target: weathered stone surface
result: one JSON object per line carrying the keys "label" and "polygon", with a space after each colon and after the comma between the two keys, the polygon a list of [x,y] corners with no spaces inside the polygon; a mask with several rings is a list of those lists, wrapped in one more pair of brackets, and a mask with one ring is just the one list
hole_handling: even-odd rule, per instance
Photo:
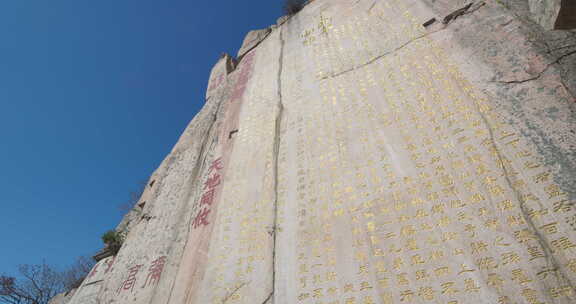
{"label": "weathered stone surface", "polygon": [[48,304],[68,304],[71,299],[76,291],[76,289],[74,289],[72,290],[67,292],[61,293],[57,295],[48,302]]}
{"label": "weathered stone surface", "polygon": [[[93,268],[86,278],[73,294],[73,296],[68,301],[61,303],[80,304],[96,304],[101,303],[99,296],[102,291],[102,287],[107,276],[113,270],[115,258],[113,257],[108,257],[99,261]],[[70,297],[68,296],[64,298]]]}
{"label": "weathered stone surface", "polygon": [[529,0],[530,8],[534,18],[540,25],[549,30],[558,29],[572,29],[576,28],[576,2],[571,0]]}
{"label": "weathered stone surface", "polygon": [[[315,0],[242,54],[237,65],[226,55],[213,68],[205,105],[153,176],[143,196],[144,208],[124,226],[128,236],[112,267],[100,281],[87,280],[76,294],[93,295],[101,303],[257,303],[575,303],[576,270],[576,99],[576,38],[573,32],[545,31],[531,20],[528,1],[484,1],[468,6],[466,1],[387,0],[383,1]],[[440,21],[425,27],[421,25],[433,17]]]}
{"label": "weathered stone surface", "polygon": [[255,47],[261,42],[270,34],[271,30],[270,28],[266,28],[266,29],[250,31],[246,36],[240,49],[238,52],[237,57],[240,58]]}
{"label": "weathered stone surface", "polygon": [[206,93],[206,99],[210,98],[213,95],[218,95],[218,92],[222,90],[226,87],[226,83],[227,75],[231,73],[235,68],[237,63],[236,60],[227,54],[223,53],[219,60],[214,67],[211,72],[209,79],[208,87]]}

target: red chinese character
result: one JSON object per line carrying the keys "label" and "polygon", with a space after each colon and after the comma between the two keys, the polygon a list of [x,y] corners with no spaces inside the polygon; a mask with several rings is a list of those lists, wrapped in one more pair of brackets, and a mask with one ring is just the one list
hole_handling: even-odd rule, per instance
{"label": "red chinese character", "polygon": [[207,205],[211,205],[213,202],[214,197],[215,193],[215,189],[213,188],[211,189],[210,189],[202,195],[200,203],[202,205],[206,204]]}
{"label": "red chinese character", "polygon": [[207,218],[211,210],[210,210],[206,208],[201,211],[198,214],[193,221],[193,226],[195,229],[199,227],[200,226],[205,226],[209,224]]}
{"label": "red chinese character", "polygon": [[133,288],[136,282],[136,276],[139,270],[142,266],[141,264],[129,268],[129,272],[128,276],[125,280],[121,285],[117,292],[119,292],[123,290],[128,290],[132,291]]}
{"label": "red chinese character", "polygon": [[114,255],[112,258],[107,260],[105,263],[107,267],[106,266],[105,273],[108,273],[111,269],[112,265],[113,266],[115,259]]}
{"label": "red chinese character", "polygon": [[220,175],[217,173],[216,172],[213,176],[208,178],[204,184],[204,189],[212,189],[214,188],[220,184]]}
{"label": "red chinese character", "polygon": [[152,260],[152,265],[150,266],[148,270],[148,274],[145,282],[142,288],[144,288],[148,285],[153,284],[157,284],[161,277],[166,260],[166,256],[162,256],[153,261]]}
{"label": "red chinese character", "polygon": [[219,170],[223,169],[223,167],[221,163],[221,157],[218,158],[212,162],[211,166],[209,168],[208,173],[209,175],[212,171],[213,170],[219,171]]}

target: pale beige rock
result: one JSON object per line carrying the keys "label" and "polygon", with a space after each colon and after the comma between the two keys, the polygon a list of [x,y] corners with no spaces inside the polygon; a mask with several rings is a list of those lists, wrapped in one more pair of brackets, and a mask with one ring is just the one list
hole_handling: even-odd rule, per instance
{"label": "pale beige rock", "polygon": [[[93,268],[81,285],[73,292],[68,295],[69,300],[65,303],[74,304],[94,304],[101,303],[99,296],[101,294],[103,285],[108,273],[112,272],[114,265],[114,257],[108,257],[99,261]],[[70,294],[74,295],[69,298]]]}
{"label": "pale beige rock", "polygon": [[223,90],[226,86],[226,81],[227,77],[236,67],[237,63],[235,59],[224,53],[221,56],[218,62],[213,68],[209,77],[209,81],[208,86],[206,93],[207,100],[212,95],[217,95],[219,91]]}
{"label": "pale beige rock", "polygon": [[[99,303],[142,303],[201,304],[214,303],[281,304],[310,303],[575,303],[576,270],[576,135],[574,49],[576,38],[572,34],[547,32],[530,21],[527,1],[477,3],[443,25],[442,19],[465,6],[467,1],[388,0],[384,1],[316,0],[261,39],[250,39],[237,65],[230,57],[222,57],[211,73],[206,105],[193,120],[167,158],[150,179],[156,182],[143,193],[144,208],[126,226],[127,238],[111,270],[103,277],[99,288],[85,282],[77,294],[94,294]],[[421,25],[434,17],[439,21],[427,27]]]}
{"label": "pale beige rock", "polygon": [[268,28],[265,29],[249,31],[243,42],[241,47],[238,52],[237,57],[240,58],[255,47],[261,42],[270,34],[271,30],[272,29]]}

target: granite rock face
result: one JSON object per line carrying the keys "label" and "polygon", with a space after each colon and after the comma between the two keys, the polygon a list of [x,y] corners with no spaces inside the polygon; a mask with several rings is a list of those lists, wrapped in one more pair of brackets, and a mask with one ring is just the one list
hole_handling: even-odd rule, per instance
{"label": "granite rock face", "polygon": [[550,30],[557,29],[576,29],[576,2],[572,0],[529,0],[530,8],[531,11],[535,20],[546,29]]}
{"label": "granite rock face", "polygon": [[270,34],[271,30],[270,28],[266,28],[268,29],[256,30],[250,31],[246,36],[240,49],[238,52],[237,57],[240,58],[244,55],[249,51],[255,47],[262,41]]}
{"label": "granite rock face", "polygon": [[211,72],[204,108],[196,115],[164,162],[154,173],[136,211],[120,225],[128,236],[118,256],[100,261],[69,303],[147,303],[196,304],[219,303],[275,304],[316,303],[342,304],[395,303],[576,303],[576,249],[576,35],[571,31],[546,31],[532,19],[528,0],[471,2],[448,0],[315,0],[279,26],[247,35],[238,61],[224,54]]}

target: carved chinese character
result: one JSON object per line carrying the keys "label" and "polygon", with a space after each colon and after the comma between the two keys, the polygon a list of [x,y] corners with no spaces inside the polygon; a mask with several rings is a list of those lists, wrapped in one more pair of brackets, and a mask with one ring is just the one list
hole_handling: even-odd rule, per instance
{"label": "carved chinese character", "polygon": [[506,247],[512,245],[509,243],[505,243],[504,241],[504,237],[500,236],[496,238],[494,242],[494,246],[502,247]]}
{"label": "carved chinese character", "polygon": [[558,276],[557,270],[558,269],[554,268],[545,267],[545,268],[537,273],[538,278],[542,280],[546,279],[549,275],[552,275],[556,277]]}
{"label": "carved chinese character", "polygon": [[399,285],[409,285],[409,282],[407,278],[408,273],[401,273],[397,275],[397,281]]}
{"label": "carved chinese character", "polygon": [[503,211],[510,210],[513,208],[513,204],[511,200],[504,200],[498,204],[499,208]]}
{"label": "carved chinese character", "polygon": [[420,280],[428,278],[429,276],[426,270],[424,269],[420,269],[422,270],[418,270],[415,272],[416,280]]}
{"label": "carved chinese character", "polygon": [[201,226],[205,226],[209,224],[208,220],[208,216],[211,211],[210,209],[204,208],[197,214],[192,223],[192,224],[194,228],[195,229]]}
{"label": "carved chinese character", "polygon": [[213,188],[211,188],[202,195],[200,202],[201,205],[211,205],[213,202],[215,194],[215,189]]}
{"label": "carved chinese character", "polygon": [[407,302],[411,302],[413,298],[414,294],[415,293],[411,290],[405,290],[401,292],[400,297],[401,297],[400,300],[402,302],[406,301]]}
{"label": "carved chinese character", "polygon": [[388,283],[389,279],[387,278],[380,278],[382,279],[378,279],[378,283],[380,288],[388,288],[389,284]]}
{"label": "carved chinese character", "polygon": [[406,249],[410,251],[418,250],[419,248],[415,239],[408,239],[406,242]]}
{"label": "carved chinese character", "polygon": [[214,174],[214,175],[208,178],[204,184],[204,189],[212,189],[219,185],[221,181],[220,180],[220,175],[217,173]]}
{"label": "carved chinese character", "polygon": [[442,290],[441,294],[452,295],[458,293],[458,290],[454,287],[455,283],[456,282],[446,282],[442,284],[441,283]]}
{"label": "carved chinese character", "polygon": [[572,210],[572,205],[567,201],[569,200],[561,200],[563,201],[555,202],[553,205],[553,211],[556,212],[556,213],[561,211],[565,213],[566,212],[568,212]]}
{"label": "carved chinese character", "polygon": [[499,290],[501,290],[503,286],[504,281],[500,275],[496,273],[489,273],[487,279],[487,284]]}
{"label": "carved chinese character", "polygon": [[111,269],[115,261],[115,257],[113,256],[112,258],[108,259],[105,263],[107,267],[106,266],[105,273],[108,273]]}
{"label": "carved chinese character", "polygon": [[132,291],[137,279],[136,276],[140,269],[143,265],[139,264],[128,269],[129,273],[127,277],[122,283],[119,288],[118,291],[119,292],[123,290],[128,290]]}
{"label": "carved chinese character", "polygon": [[562,297],[563,296],[568,297],[572,297],[572,296],[574,293],[574,291],[572,287],[570,286],[562,286],[560,287],[553,287],[549,289],[549,291],[550,295],[554,298]]}
{"label": "carved chinese character", "polygon": [[434,300],[435,294],[435,292],[433,288],[429,286],[425,286],[427,287],[421,287],[418,291],[418,296],[422,297],[424,299],[429,301]]}
{"label": "carved chinese character", "polygon": [[318,288],[318,289],[313,290],[313,296],[314,298],[318,298],[323,296],[322,291],[323,289],[322,288]]}
{"label": "carved chinese character", "polygon": [[362,304],[375,304],[375,303],[370,295],[365,295]]}
{"label": "carved chinese character", "polygon": [[473,242],[469,245],[471,245],[472,254],[479,254],[487,251],[488,246],[485,242],[481,241],[477,241],[479,242]]}
{"label": "carved chinese character", "polygon": [[476,226],[472,224],[466,224],[464,228],[464,231],[470,234],[469,237],[472,238],[476,237]]}
{"label": "carved chinese character", "polygon": [[412,265],[424,264],[425,262],[421,256],[417,254],[418,255],[413,255],[411,258]]}
{"label": "carved chinese character", "polygon": [[439,277],[444,275],[448,275],[450,272],[450,268],[448,267],[440,267],[436,269],[435,270],[434,272],[437,277]]}
{"label": "carved chinese character", "polygon": [[554,223],[550,223],[542,226],[539,228],[542,229],[548,234],[554,234],[558,232],[557,223],[558,222],[552,222]]}
{"label": "carved chinese character", "polygon": [[161,277],[166,260],[166,256],[162,256],[153,261],[148,270],[148,274],[145,282],[142,288],[144,288],[149,285],[152,284],[157,284]]}
{"label": "carved chinese character", "polygon": [[506,252],[501,255],[503,265],[514,264],[520,262],[520,257],[517,253],[513,252]]}
{"label": "carved chinese character", "polygon": [[507,222],[511,227],[516,226],[522,225],[526,224],[525,220],[521,217],[523,216],[517,216],[511,215],[507,217]]}
{"label": "carved chinese character", "polygon": [[533,231],[529,230],[531,229],[525,228],[527,229],[524,229],[517,231],[514,232],[514,235],[518,242],[522,243],[526,243],[531,240],[537,240],[537,238]]}
{"label": "carved chinese character", "polygon": [[466,278],[464,282],[465,284],[465,291],[468,292],[479,292],[480,288],[481,287],[478,287],[476,282],[473,279],[469,278],[467,280]]}
{"label": "carved chinese character", "polygon": [[368,283],[369,282],[364,281],[365,282],[361,282],[360,291],[370,289],[374,288]]}
{"label": "carved chinese character", "polygon": [[476,261],[476,263],[480,269],[490,270],[498,267],[496,260],[492,257],[484,257],[486,258],[481,258]]}
{"label": "carved chinese character", "polygon": [[576,247],[576,245],[566,237],[561,237],[563,238],[560,238],[551,242],[551,244],[555,251],[561,251]]}
{"label": "carved chinese character", "polygon": [[515,269],[513,270],[512,271],[512,280],[516,282],[521,285],[527,284],[528,283],[533,281],[524,273],[524,270],[520,269]]}
{"label": "carved chinese character", "polygon": [[576,273],[576,259],[571,259],[571,261],[570,259],[566,265],[566,268],[567,266],[569,270],[575,273]]}
{"label": "carved chinese character", "polygon": [[538,258],[545,258],[545,256],[540,246],[531,246],[527,248],[527,250],[531,257],[530,260],[531,261]]}
{"label": "carved chinese character", "polygon": [[334,272],[327,272],[326,275],[326,281],[332,281],[336,280],[336,278],[337,274]]}
{"label": "carved chinese character", "polygon": [[458,273],[458,275],[460,275],[464,273],[474,272],[475,270],[471,268],[470,268],[464,264],[461,264],[461,269]]}
{"label": "carved chinese character", "polygon": [[354,292],[354,289],[353,284],[345,284],[343,290],[343,292]]}
{"label": "carved chinese character", "polygon": [[563,193],[558,185],[553,184],[546,187],[545,188],[546,193],[549,195],[549,199],[560,196],[561,196],[565,194]]}
{"label": "carved chinese character", "polygon": [[218,158],[212,162],[208,170],[208,174],[210,174],[213,170],[218,171],[222,169],[223,169],[222,162],[221,164],[222,160],[220,156],[219,158]]}
{"label": "carved chinese character", "polygon": [[533,304],[543,304],[543,302],[540,302],[538,299],[536,290],[531,289],[529,288],[525,288],[527,289],[523,289],[521,293],[523,297],[527,300],[528,303]]}

